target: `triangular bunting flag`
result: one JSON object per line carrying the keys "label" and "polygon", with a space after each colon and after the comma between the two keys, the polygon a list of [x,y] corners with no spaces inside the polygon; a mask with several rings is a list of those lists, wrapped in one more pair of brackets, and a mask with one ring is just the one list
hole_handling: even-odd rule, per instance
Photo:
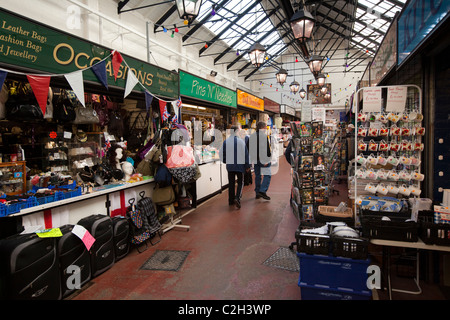
{"label": "triangular bunting flag", "polygon": [[48,76],[35,76],[27,75],[28,80],[32,88],[32,90],[42,111],[43,115],[44,114],[46,113],[46,109],[49,90],[50,81],[50,77]]}
{"label": "triangular bunting flag", "polygon": [[118,51],[114,51],[112,57],[112,63],[114,74],[115,81],[117,81],[117,78],[118,72],[120,68],[121,62],[122,64],[123,59],[121,55]]}
{"label": "triangular bunting flag", "polygon": [[172,101],[172,105],[174,112],[175,115],[174,116],[172,119],[172,122],[178,123],[179,107],[178,101],[180,100],[174,100],[176,101]]}
{"label": "triangular bunting flag", "polygon": [[129,69],[127,74],[127,78],[124,97],[125,99],[131,92],[138,82],[139,82],[134,73]]}
{"label": "triangular bunting flag", "polygon": [[161,115],[161,122],[163,123],[168,120],[168,119],[170,115],[167,110],[167,105],[165,101],[161,100],[159,100],[160,111]]}
{"label": "triangular bunting flag", "polygon": [[84,91],[83,76],[82,71],[77,71],[67,74],[65,74],[65,77],[81,104],[85,107],[85,98]]}
{"label": "triangular bunting flag", "polygon": [[107,77],[106,64],[104,60],[102,60],[91,67],[92,70],[101,83],[108,89]]}
{"label": "triangular bunting flag", "polygon": [[153,97],[146,89],[145,94],[145,99],[147,113],[150,110],[153,99]]}
{"label": "triangular bunting flag", "polygon": [[7,72],[5,71],[0,71],[0,92],[2,88],[7,75]]}

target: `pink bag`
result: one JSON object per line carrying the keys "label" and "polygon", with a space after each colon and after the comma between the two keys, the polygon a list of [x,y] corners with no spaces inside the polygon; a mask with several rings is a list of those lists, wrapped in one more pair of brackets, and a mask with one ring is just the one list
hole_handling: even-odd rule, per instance
{"label": "pink bag", "polygon": [[167,160],[165,164],[167,168],[171,168],[188,167],[193,165],[195,161],[192,147],[177,145],[172,146],[167,146]]}

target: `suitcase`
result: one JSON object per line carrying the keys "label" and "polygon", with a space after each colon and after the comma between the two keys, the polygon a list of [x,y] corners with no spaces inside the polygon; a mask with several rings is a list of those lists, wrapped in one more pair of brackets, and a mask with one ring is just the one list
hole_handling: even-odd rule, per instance
{"label": "suitcase", "polygon": [[57,252],[57,238],[39,238],[35,233],[23,235],[19,234],[0,240],[0,299],[23,300],[57,300],[61,299],[61,289],[59,271],[59,266]]}
{"label": "suitcase", "polygon": [[[62,296],[65,297],[77,290],[76,285],[82,286],[88,282],[91,278],[90,255],[86,247],[79,237],[72,233],[73,225],[65,225],[59,228],[64,236],[58,239],[58,250],[60,270]],[[78,281],[80,282],[76,282],[72,279],[76,272],[68,268],[73,265],[80,268],[80,275]]]}
{"label": "suitcase", "polygon": [[86,228],[95,239],[95,241],[90,249],[91,273],[92,279],[112,267],[115,261],[114,250],[114,244],[112,220],[109,216],[101,215],[92,215],[80,220],[78,224]]}
{"label": "suitcase", "polygon": [[112,218],[114,234],[114,243],[115,257],[115,261],[118,261],[127,255],[129,251],[129,245],[130,241],[129,236],[129,230],[130,228],[128,220],[124,217],[120,216],[117,216]]}

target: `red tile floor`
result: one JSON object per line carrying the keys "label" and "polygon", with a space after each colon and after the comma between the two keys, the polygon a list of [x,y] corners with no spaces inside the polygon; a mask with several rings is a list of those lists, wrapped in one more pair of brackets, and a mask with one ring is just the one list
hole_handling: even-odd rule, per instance
{"label": "red tile floor", "polygon": [[[140,254],[134,249],[123,259],[119,261],[110,269],[93,279],[80,290],[66,299],[79,300],[301,300],[301,294],[298,285],[299,273],[263,265],[263,262],[281,247],[288,247],[295,239],[295,232],[299,223],[292,213],[289,203],[291,185],[290,168],[282,156],[278,173],[273,175],[268,194],[272,200],[255,199],[254,185],[245,186],[240,210],[227,205],[227,190],[202,203],[194,210],[182,218],[183,225],[189,225],[190,229],[175,228],[163,234],[161,241]],[[157,250],[173,250],[190,251],[179,271],[163,271],[141,270],[141,267]],[[437,285],[424,283],[423,294],[414,299],[445,299]],[[343,201],[347,201],[347,188],[345,181],[335,186],[340,192],[330,198],[330,205],[336,205]],[[412,297],[394,293],[394,299],[408,299]],[[378,299],[388,299],[384,292],[379,292]]]}

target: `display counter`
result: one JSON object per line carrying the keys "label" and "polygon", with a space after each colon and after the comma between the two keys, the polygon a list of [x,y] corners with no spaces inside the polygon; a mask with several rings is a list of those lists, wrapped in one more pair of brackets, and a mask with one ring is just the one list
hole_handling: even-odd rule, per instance
{"label": "display counter", "polygon": [[[145,196],[151,196],[153,192],[154,182],[154,178],[132,183],[116,183],[94,188],[92,192],[83,194],[79,196],[52,202],[28,208],[22,209],[18,212],[4,218],[22,216],[25,225],[30,223],[25,222],[30,221],[39,220],[39,216],[56,208],[58,212],[65,212],[65,218],[61,219],[61,223],[76,224],[81,219],[93,214],[111,215],[112,209],[111,198],[118,197],[120,206],[128,207],[128,199],[134,197],[138,200],[140,192],[145,191]],[[57,227],[58,222],[54,222],[51,227]]]}

